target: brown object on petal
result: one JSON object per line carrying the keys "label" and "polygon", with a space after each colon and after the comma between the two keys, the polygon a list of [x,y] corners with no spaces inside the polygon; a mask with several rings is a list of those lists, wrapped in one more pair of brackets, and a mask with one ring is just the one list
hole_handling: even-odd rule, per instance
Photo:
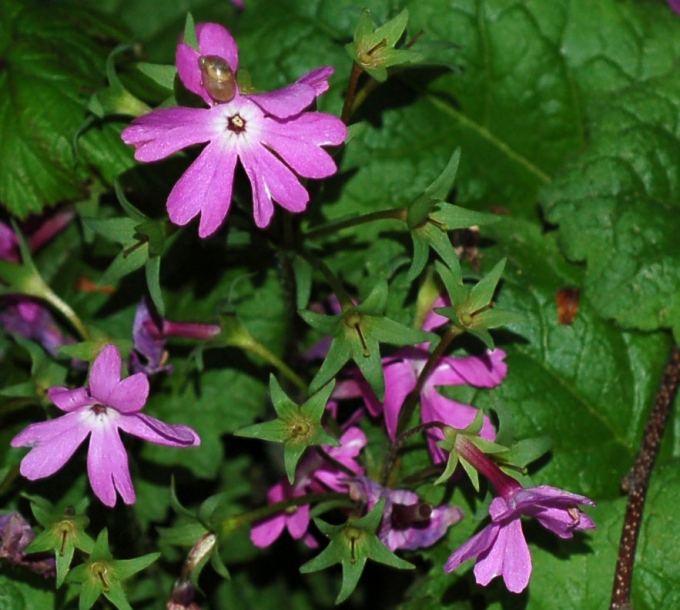
{"label": "brown object on petal", "polygon": [[558,309],[558,322],[562,325],[573,325],[579,306],[580,292],[580,288],[563,288],[556,293],[555,298]]}
{"label": "brown object on petal", "polygon": [[225,103],[230,101],[236,96],[236,84],[233,72],[230,67],[224,59],[218,56],[212,55],[200,56],[199,65],[202,76],[202,84],[210,96],[217,102]]}

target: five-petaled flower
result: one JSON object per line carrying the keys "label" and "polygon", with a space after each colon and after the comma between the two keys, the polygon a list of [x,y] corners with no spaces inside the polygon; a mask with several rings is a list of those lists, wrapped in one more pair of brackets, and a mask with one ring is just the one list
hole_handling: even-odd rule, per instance
{"label": "five-petaled flower", "polygon": [[519,593],[528,586],[532,570],[532,559],[521,527],[521,515],[536,518],[540,524],[562,538],[571,538],[574,531],[594,529],[595,525],[589,516],[579,509],[577,505],[595,505],[589,498],[546,485],[530,488],[523,488],[518,484],[504,496],[494,498],[489,509],[492,522],[453,553],[445,563],[444,572],[451,572],[460,566],[464,561],[477,557],[474,573],[478,584],[486,585],[496,576],[501,575],[509,591]]}
{"label": "five-petaled flower", "polygon": [[499,495],[490,504],[489,513],[493,522],[465,543],[449,557],[444,567],[445,572],[452,572],[464,561],[478,557],[474,572],[478,584],[486,585],[495,577],[501,575],[508,589],[515,594],[523,591],[528,585],[532,570],[532,562],[530,552],[522,531],[521,520],[522,515],[537,519],[542,526],[564,539],[571,538],[574,531],[594,529],[595,525],[589,516],[579,509],[578,505],[595,505],[589,498],[546,485],[526,489],[517,481],[502,471],[497,464],[469,440],[461,436],[461,442],[456,445],[457,450],[472,466],[485,475]]}
{"label": "five-petaled flower", "polygon": [[20,473],[31,480],[47,477],[59,470],[71,457],[84,440],[91,435],[87,460],[88,475],[94,492],[104,504],[111,507],[115,505],[117,490],[126,504],[133,504],[136,498],[129,471],[127,455],[118,431],[122,430],[152,443],[174,447],[191,447],[200,445],[200,439],[194,430],[182,424],[171,425],[141,413],[149,392],[149,383],[146,375],[140,372],[121,381],[121,358],[117,346],[110,344],[105,346],[95,360],[90,371],[89,386],[72,390],[62,387],[53,387],[48,390],[49,399],[66,414],[58,418],[30,425],[10,441],[13,447],[33,447],[21,462]]}
{"label": "five-petaled flower", "polygon": [[177,46],[176,60],[179,77],[188,90],[200,96],[210,108],[190,108],[182,107],[158,109],[133,121],[122,133],[123,141],[136,147],[135,159],[146,162],[157,161],[194,144],[208,143],[171,191],[167,203],[169,217],[175,224],[184,225],[200,214],[199,235],[204,238],[215,232],[223,222],[230,208],[236,162],[240,161],[251,183],[256,226],[267,227],[274,213],[273,200],[291,212],[304,212],[310,196],[297,177],[320,179],[334,174],[337,169],[335,162],[322,146],[343,144],[347,134],[346,126],[336,117],[325,113],[304,111],[316,98],[328,89],[328,79],[333,72],[333,67],[319,68],[302,77],[295,83],[277,91],[257,94],[242,94],[234,77],[238,68],[238,49],[230,33],[219,24],[205,23],[195,27],[200,51],[183,42]]}
{"label": "five-petaled flower", "polygon": [[451,526],[462,520],[464,513],[459,507],[444,505],[434,508],[430,504],[421,501],[417,494],[409,490],[384,488],[367,477],[357,477],[349,481],[350,497],[355,500],[361,500],[365,502],[369,511],[384,497],[385,502],[378,534],[380,539],[391,552],[398,549],[413,550],[430,546],[443,537]]}

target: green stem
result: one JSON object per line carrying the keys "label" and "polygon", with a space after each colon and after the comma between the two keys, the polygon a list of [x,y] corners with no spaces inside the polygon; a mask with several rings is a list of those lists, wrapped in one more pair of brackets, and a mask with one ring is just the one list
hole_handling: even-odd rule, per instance
{"label": "green stem", "polygon": [[270,516],[290,508],[298,507],[303,505],[332,500],[347,500],[348,496],[345,494],[337,492],[329,492],[325,493],[317,493],[298,496],[229,517],[223,520],[220,525],[221,535],[226,535],[245,525]]}
{"label": "green stem", "polygon": [[419,425],[400,434],[391,445],[390,451],[388,457],[385,461],[381,473],[381,485],[386,487],[393,467],[396,461],[398,452],[402,445],[411,437],[433,428],[441,428],[445,425],[438,421],[434,421]]}
{"label": "green stem", "polygon": [[249,340],[240,344],[243,349],[262,358],[275,368],[305,394],[309,394],[309,389],[308,384],[278,357],[265,346],[251,336]]}
{"label": "green stem", "polygon": [[40,296],[44,299],[64,316],[78,332],[84,341],[88,341],[90,338],[88,330],[80,319],[70,306],[54,293],[48,285],[45,283]]}
{"label": "green stem", "polygon": [[324,275],[325,278],[338,299],[343,310],[353,306],[353,302],[340,281],[325,263],[320,259],[314,255],[308,252],[299,250],[298,254]]}
{"label": "green stem", "polygon": [[321,227],[309,231],[302,236],[308,239],[313,239],[332,234],[340,230],[369,223],[378,220],[396,220],[406,222],[407,208],[395,208],[393,209],[385,210],[363,215],[339,220],[339,221],[328,223]]}
{"label": "green stem", "polygon": [[314,448],[315,450],[323,460],[327,461],[338,469],[346,474],[351,477],[356,477],[357,473],[338,460],[333,457],[320,446],[315,446]]}

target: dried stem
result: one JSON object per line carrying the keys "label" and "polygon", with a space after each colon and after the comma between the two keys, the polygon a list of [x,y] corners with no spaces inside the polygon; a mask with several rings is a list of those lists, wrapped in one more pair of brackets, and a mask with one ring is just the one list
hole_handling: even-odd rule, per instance
{"label": "dried stem", "polygon": [[628,503],[622,533],[611,601],[609,610],[632,610],[633,606],[630,597],[636,547],[650,478],[659,449],[666,423],[677,393],[680,382],[680,348],[673,346],[658,392],[645,429],[642,444],[633,466],[622,482],[622,487],[628,494]]}

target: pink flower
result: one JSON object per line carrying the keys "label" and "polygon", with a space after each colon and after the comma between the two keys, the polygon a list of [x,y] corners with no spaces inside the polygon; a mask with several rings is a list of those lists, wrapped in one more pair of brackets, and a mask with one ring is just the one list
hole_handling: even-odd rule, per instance
{"label": "pink flower", "polygon": [[577,505],[594,505],[593,501],[586,497],[548,486],[541,486],[525,489],[516,482],[516,487],[501,497],[497,497],[492,501],[489,511],[492,523],[470,539],[451,555],[445,564],[444,571],[451,572],[456,569],[465,561],[477,557],[474,573],[477,583],[485,586],[496,576],[502,576],[509,591],[518,594],[528,586],[532,570],[532,562],[530,552],[522,531],[521,515],[536,518],[540,524],[562,538],[571,538],[574,531],[594,529],[595,525],[588,515],[579,510]]}
{"label": "pink flower", "polygon": [[[60,346],[74,341],[70,338],[65,337],[45,304],[37,298],[19,294],[0,297],[0,325],[10,334],[21,336],[38,343],[53,356],[58,356]],[[27,239],[31,250],[37,250],[64,228],[73,218],[74,212],[68,208],[55,213],[35,219],[29,224],[37,226]],[[21,260],[18,237],[10,227],[0,221],[0,259],[20,264]]]}
{"label": "pink flower", "polygon": [[347,133],[345,125],[336,117],[324,113],[303,111],[322,93],[328,89],[327,79],[334,72],[332,67],[319,68],[302,77],[295,83],[275,92],[245,95],[241,93],[234,77],[238,68],[238,49],[230,33],[219,24],[207,23],[196,27],[200,53],[182,41],[177,47],[176,62],[180,78],[188,90],[200,96],[210,108],[162,108],[136,119],[122,133],[123,141],[136,147],[135,159],[145,162],[156,161],[194,144],[209,143],[171,190],[167,204],[170,220],[183,226],[200,214],[199,235],[204,238],[215,232],[223,222],[230,208],[236,164],[239,159],[252,185],[255,223],[262,228],[268,226],[274,212],[273,201],[292,212],[304,212],[309,199],[308,193],[298,180],[298,176],[317,179],[328,177],[337,171],[336,164],[322,146],[343,144]]}
{"label": "pink flower", "polygon": [[170,425],[142,413],[149,391],[149,383],[145,374],[139,373],[121,380],[121,358],[117,347],[109,343],[98,355],[90,370],[90,386],[72,390],[62,387],[53,387],[48,390],[49,399],[66,414],[58,418],[30,425],[10,441],[13,447],[33,447],[21,461],[20,472],[31,481],[50,476],[61,468],[85,439],[91,435],[87,460],[88,475],[94,492],[104,504],[111,507],[115,505],[117,490],[126,504],[133,504],[136,498],[129,471],[127,454],[117,431],[121,430],[152,443],[175,447],[200,446],[200,439],[193,429],[183,425]]}
{"label": "pink flower", "polygon": [[27,567],[33,571],[42,574],[46,577],[54,577],[56,572],[55,559],[46,553],[25,554],[24,550],[36,536],[27,520],[18,511],[11,511],[0,515],[0,538],[2,542],[0,546],[0,558],[7,560],[11,563]]}
{"label": "pink flower", "polygon": [[[348,474],[322,457],[311,449],[302,459],[297,470],[294,485],[290,485],[287,479],[283,479],[268,491],[268,500],[270,504],[312,493],[332,491],[346,491]],[[308,504],[303,504],[292,512],[284,511],[256,523],[251,530],[251,541],[258,547],[270,546],[286,528],[294,539],[301,539],[312,548],[318,547],[316,540],[307,532],[310,520],[310,509]],[[322,446],[323,450],[332,458],[356,474],[363,474],[364,470],[355,460],[366,443],[366,436],[360,429],[351,427],[340,437],[340,447]]]}
{"label": "pink flower", "polygon": [[[463,429],[473,422],[478,410],[473,407],[442,396],[437,390],[437,386],[466,385],[483,388],[492,388],[499,384],[506,375],[505,352],[498,349],[480,356],[458,357],[442,357],[420,390],[422,423],[438,421],[457,429]],[[418,377],[430,354],[425,347],[416,346],[401,349],[385,360],[384,372],[386,389],[384,402],[382,406],[388,432],[391,438],[395,438],[399,413],[406,397],[416,386]],[[447,452],[437,445],[437,441],[445,438],[439,429],[433,429],[426,432],[430,452],[435,463],[446,462]],[[489,418],[485,416],[480,436],[488,440],[495,440],[495,430]],[[373,394],[367,394],[367,405],[374,416],[380,413],[381,406]]]}
{"label": "pink flower", "polygon": [[187,322],[175,322],[167,319],[161,318],[153,308],[149,306],[146,299],[142,299],[136,311],[133,327],[133,334],[134,348],[131,354],[131,367],[134,372],[142,372],[148,375],[153,375],[164,371],[170,373],[174,370],[172,366],[166,364],[168,354],[165,348],[168,337],[181,337],[203,341],[213,338],[220,333],[221,329],[218,325]]}
{"label": "pink flower", "polygon": [[[442,396],[437,390],[437,386],[468,385],[480,388],[492,388],[500,384],[508,372],[504,359],[506,355],[503,350],[497,349],[478,356],[460,357],[443,356],[429,375],[420,392],[421,416],[423,423],[438,421],[457,429],[463,429],[473,422],[478,410],[473,407]],[[369,411],[374,417],[383,413],[390,438],[395,439],[400,411],[406,398],[416,387],[418,378],[429,356],[428,344],[402,348],[383,360],[386,391],[384,402],[380,403],[367,384],[360,384]],[[430,452],[435,463],[446,462],[447,454],[436,442],[445,438],[440,429],[433,429],[426,432]],[[448,320],[433,311],[428,316],[423,325],[424,330],[433,330]],[[485,416],[480,436],[488,440],[495,440],[496,432],[489,418]],[[434,307],[447,306],[443,298],[436,301]]]}
{"label": "pink flower", "polygon": [[430,546],[443,537],[451,526],[461,521],[464,515],[460,508],[448,505],[443,505],[436,508],[420,500],[416,493],[406,490],[395,490],[384,488],[367,477],[357,477],[349,482],[351,499],[365,501],[369,512],[383,497],[385,501],[382,520],[377,535],[389,550],[394,551],[398,549],[413,550]]}

